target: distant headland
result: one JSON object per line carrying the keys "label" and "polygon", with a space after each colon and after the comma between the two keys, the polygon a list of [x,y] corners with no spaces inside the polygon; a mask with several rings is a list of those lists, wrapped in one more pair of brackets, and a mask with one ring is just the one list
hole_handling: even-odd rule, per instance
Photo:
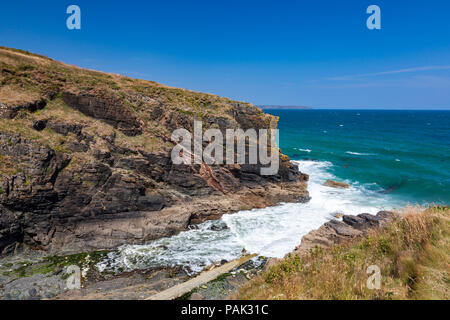
{"label": "distant headland", "polygon": [[258,107],[265,110],[272,109],[280,109],[291,110],[308,109],[312,109],[311,107],[305,106],[290,106],[272,105],[258,105]]}

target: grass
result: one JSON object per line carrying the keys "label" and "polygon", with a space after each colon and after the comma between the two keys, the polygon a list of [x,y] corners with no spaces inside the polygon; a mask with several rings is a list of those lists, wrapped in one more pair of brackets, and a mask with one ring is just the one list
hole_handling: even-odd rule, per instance
{"label": "grass", "polygon": [[39,100],[39,95],[35,92],[18,87],[10,85],[0,86],[0,94],[2,101],[2,103],[8,106],[11,105],[18,105]]}
{"label": "grass", "polygon": [[[415,299],[450,299],[450,207],[435,207],[424,210],[410,207],[400,213],[400,218],[395,219],[391,224],[382,230],[373,231],[363,239],[332,247],[326,250],[317,248],[302,256],[289,256],[241,288],[234,298],[239,299],[275,299],[286,300],[309,299],[394,299],[398,300]],[[381,268],[381,289],[369,290],[366,284],[368,279],[367,268],[373,264]]]}
{"label": "grass", "polygon": [[[10,176],[16,174],[21,171],[21,163],[16,160],[18,159],[14,159],[10,156],[4,156],[0,155],[0,175],[4,174]],[[4,190],[0,188],[0,194],[3,194]]]}

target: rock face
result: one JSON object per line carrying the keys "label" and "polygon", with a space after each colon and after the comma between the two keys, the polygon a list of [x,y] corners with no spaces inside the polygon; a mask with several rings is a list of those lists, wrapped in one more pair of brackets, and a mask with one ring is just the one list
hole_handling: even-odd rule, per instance
{"label": "rock face", "polygon": [[354,216],[344,215],[342,219],[344,221],[332,220],[326,223],[316,230],[310,232],[302,238],[301,244],[295,249],[294,254],[300,254],[306,252],[315,247],[330,247],[334,245],[353,238],[362,236],[366,234],[368,230],[381,227],[391,220],[395,217],[394,213],[386,211],[381,211],[374,215],[364,213]]}
{"label": "rock face", "polygon": [[160,237],[169,236],[186,229],[191,224],[218,218],[225,213],[274,205],[280,202],[304,202],[309,200],[306,184],[309,176],[299,172],[298,167],[290,162],[288,157],[280,154],[280,168],[277,174],[270,176],[260,176],[261,164],[249,165],[218,165],[196,164],[174,165],[170,155],[175,142],[170,140],[173,130],[183,128],[193,132],[194,119],[202,121],[203,128],[218,128],[225,134],[225,129],[272,129],[276,127],[276,118],[249,104],[205,94],[163,86],[156,83],[79,69],[41,57],[0,48],[0,189],[0,256],[17,253],[25,248],[57,253],[96,249],[109,249],[125,243],[140,243]]}
{"label": "rock face", "polygon": [[341,189],[345,189],[350,188],[350,185],[346,183],[331,180],[327,180],[323,185],[329,187]]}
{"label": "rock face", "polygon": [[135,136],[142,133],[141,123],[137,119],[128,109],[124,107],[122,102],[116,97],[110,97],[87,95],[83,94],[79,95],[68,92],[63,92],[62,97],[63,101],[70,107],[81,112],[86,115],[104,121],[118,129],[128,136]]}

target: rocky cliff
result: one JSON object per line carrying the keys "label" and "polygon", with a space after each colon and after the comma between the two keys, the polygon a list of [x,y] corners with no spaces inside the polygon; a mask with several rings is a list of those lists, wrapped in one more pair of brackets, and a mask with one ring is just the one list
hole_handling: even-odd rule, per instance
{"label": "rocky cliff", "polygon": [[201,120],[204,128],[233,129],[268,129],[277,127],[277,119],[252,105],[212,95],[168,87],[157,83],[73,67],[44,57],[17,50],[0,47],[0,255],[13,254],[25,248],[53,252],[62,252],[112,248],[125,243],[139,243],[160,237],[172,235],[204,220],[218,218],[223,214],[256,207],[263,207],[282,202],[307,201],[309,197],[306,188],[307,175],[301,174],[285,155],[280,154],[280,171],[274,176],[260,176],[260,165],[173,165],[170,156],[174,143],[171,139],[172,130],[184,128],[192,132],[194,119]]}

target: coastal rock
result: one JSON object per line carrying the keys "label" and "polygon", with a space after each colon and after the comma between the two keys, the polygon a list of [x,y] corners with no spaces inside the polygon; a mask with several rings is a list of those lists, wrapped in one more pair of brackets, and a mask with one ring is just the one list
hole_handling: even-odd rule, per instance
{"label": "coastal rock", "polygon": [[380,225],[380,221],[383,220],[382,218],[378,216],[374,216],[367,213],[361,213],[363,214],[359,214],[358,217],[365,220],[365,224],[368,225],[370,226],[368,227],[376,227]]}
{"label": "coastal rock", "polygon": [[365,223],[368,222],[364,219],[358,216],[345,215],[342,217],[343,221],[343,222],[352,227],[359,230],[365,229],[365,228],[369,226]]}
{"label": "coastal rock", "polygon": [[303,254],[316,247],[327,248],[340,243],[356,238],[361,237],[367,233],[371,229],[380,227],[395,218],[394,212],[380,211],[376,216],[365,213],[355,216],[343,215],[343,222],[334,219],[326,223],[319,228],[310,232],[302,238],[301,244],[294,250],[293,254]]}
{"label": "coastal rock", "polygon": [[88,116],[104,121],[118,129],[128,136],[134,136],[142,133],[141,123],[133,113],[127,108],[123,104],[117,97],[102,94],[98,95],[78,94],[66,91],[62,93],[62,98],[67,105],[74,109],[79,111]]}
{"label": "coastal rock", "polygon": [[363,230],[371,228],[380,226],[381,223],[385,220],[391,217],[388,212],[383,219],[382,214],[384,213],[380,212],[381,214],[376,216],[366,213],[359,214],[356,216],[343,215],[343,221],[354,228],[359,230]]}
{"label": "coastal rock", "polygon": [[346,183],[336,181],[332,180],[328,180],[322,185],[329,187],[341,189],[345,189],[350,188],[350,185]]}
{"label": "coastal rock", "polygon": [[324,224],[324,225],[327,230],[331,230],[337,234],[337,235],[345,237],[352,237],[356,236],[360,234],[360,232],[354,228],[351,227],[344,223],[337,220],[332,220],[328,222]]}

